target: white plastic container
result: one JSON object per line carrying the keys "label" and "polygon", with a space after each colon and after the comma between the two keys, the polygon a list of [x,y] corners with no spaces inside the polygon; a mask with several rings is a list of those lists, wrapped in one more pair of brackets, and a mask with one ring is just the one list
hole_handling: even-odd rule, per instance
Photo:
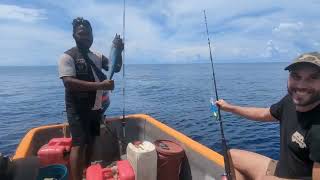
{"label": "white plastic container", "polygon": [[152,143],[147,141],[144,141],[139,143],[135,142],[133,143],[129,143],[127,147],[127,158],[129,161],[135,173],[135,180],[156,180],[157,178],[157,153],[155,147]]}

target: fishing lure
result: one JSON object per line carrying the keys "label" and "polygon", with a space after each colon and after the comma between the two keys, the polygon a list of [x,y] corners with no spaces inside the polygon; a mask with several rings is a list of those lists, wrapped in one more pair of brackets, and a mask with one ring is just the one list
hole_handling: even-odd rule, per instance
{"label": "fishing lure", "polygon": [[214,98],[211,98],[210,101],[210,109],[213,115],[216,119],[216,121],[219,117],[218,116],[218,108],[215,103]]}

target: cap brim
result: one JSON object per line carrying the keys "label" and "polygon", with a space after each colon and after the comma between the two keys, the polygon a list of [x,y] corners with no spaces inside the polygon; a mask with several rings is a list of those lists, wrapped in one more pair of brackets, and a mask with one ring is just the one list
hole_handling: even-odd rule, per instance
{"label": "cap brim", "polygon": [[293,69],[299,65],[305,64],[309,64],[314,66],[320,68],[320,66],[317,64],[310,62],[295,62],[291,64],[285,68],[283,69],[285,70],[289,70],[289,71]]}
{"label": "cap brim", "polygon": [[283,69],[285,70],[289,70],[293,69],[294,66],[296,66],[296,63],[292,63],[294,64],[291,64],[288,66]]}

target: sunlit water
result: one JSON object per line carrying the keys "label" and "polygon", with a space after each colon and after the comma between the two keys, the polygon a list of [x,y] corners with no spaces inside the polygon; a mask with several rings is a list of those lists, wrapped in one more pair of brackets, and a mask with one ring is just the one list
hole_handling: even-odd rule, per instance
{"label": "sunlit water", "polygon": [[[211,118],[209,97],[213,96],[211,64],[189,64],[187,65],[126,65],[125,105],[126,113],[144,113],[152,116],[164,123],[214,150],[220,152],[221,146],[219,124]],[[64,87],[58,76],[57,67],[0,67],[0,151],[4,154],[13,154],[20,140],[29,129],[40,125],[57,123],[65,121],[63,115],[64,107]],[[258,63],[256,64],[219,64],[215,65],[216,76],[219,96],[230,102],[246,106],[252,106],[267,107],[279,100],[286,92],[286,83],[287,73],[283,70],[285,63]],[[268,156],[277,159],[279,151],[279,125],[275,123],[263,123],[246,120],[228,113],[222,113],[225,135],[230,147],[254,151]],[[109,108],[107,115],[121,115],[123,102],[122,89],[122,73],[114,75],[116,87],[111,95],[112,103]]]}

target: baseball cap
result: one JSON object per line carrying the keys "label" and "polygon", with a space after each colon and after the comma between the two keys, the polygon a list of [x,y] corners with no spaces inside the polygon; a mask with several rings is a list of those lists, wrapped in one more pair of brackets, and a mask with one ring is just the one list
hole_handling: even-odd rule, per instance
{"label": "baseball cap", "polygon": [[285,68],[285,70],[289,70],[289,71],[295,67],[300,64],[307,63],[313,64],[314,65],[320,68],[320,53],[316,52],[308,52],[310,53],[306,53],[299,56],[298,58],[294,59],[294,61],[289,65]]}

